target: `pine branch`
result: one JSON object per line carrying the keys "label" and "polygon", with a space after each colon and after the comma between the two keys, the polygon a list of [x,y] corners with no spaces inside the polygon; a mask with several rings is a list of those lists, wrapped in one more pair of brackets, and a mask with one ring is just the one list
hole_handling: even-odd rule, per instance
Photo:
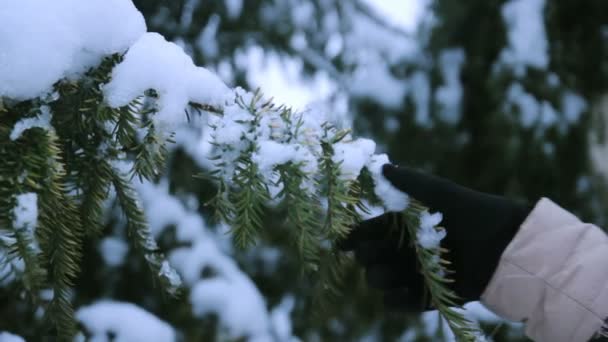
{"label": "pine branch", "polygon": [[230,195],[234,215],[231,222],[231,232],[234,236],[234,240],[238,247],[244,248],[253,244],[263,225],[264,206],[270,199],[267,188],[258,172],[257,167],[248,156],[237,163],[234,180],[233,178],[235,189]]}
{"label": "pine branch", "polygon": [[284,186],[278,197],[284,198],[284,203],[287,213],[288,224],[292,226],[295,230],[295,242],[304,265],[304,269],[308,271],[317,271],[318,267],[320,251],[319,250],[321,243],[318,229],[321,227],[319,202],[314,194],[310,194],[303,188],[306,181],[313,182],[306,174],[305,175],[297,165],[290,163],[276,167],[280,175],[280,181]]}
{"label": "pine branch", "polygon": [[157,133],[153,123],[150,121],[144,125],[147,132],[140,143],[139,143],[132,149],[135,154],[134,171],[140,178],[151,179],[158,177],[165,166],[166,158],[168,152],[165,144],[168,140]]}
{"label": "pine branch", "polygon": [[75,326],[71,301],[71,287],[79,272],[82,245],[84,234],[77,206],[67,194],[66,186],[63,182],[65,178],[65,167],[60,156],[60,149],[57,138],[53,132],[48,132],[46,144],[47,154],[51,158],[48,172],[49,178],[46,189],[39,194],[39,226],[37,231],[39,236],[43,259],[50,265],[49,280],[53,286],[54,296],[47,311],[47,317],[54,323],[60,340],[66,340],[71,339],[75,332]]}
{"label": "pine branch", "polygon": [[341,173],[340,165],[333,162],[333,149],[330,143],[322,143],[323,155],[320,166],[321,168],[322,180],[325,184],[325,190],[323,194],[327,199],[327,208],[325,217],[324,230],[328,238],[332,241],[338,240],[346,237],[354,225],[358,220],[358,215],[355,209],[360,199],[356,196],[358,185],[356,181],[346,182],[340,178]]}
{"label": "pine branch", "polygon": [[136,193],[127,180],[122,177],[119,171],[113,169],[112,176],[112,183],[116,193],[118,201],[125,216],[128,236],[131,243],[138,253],[143,256],[152,274],[159,282],[164,292],[172,296],[176,296],[180,292],[181,283],[178,283],[174,277],[174,272],[165,265],[165,258],[159,250],[158,246],[151,234],[138,200]]}
{"label": "pine branch", "polygon": [[[411,204],[403,213],[403,221],[406,227],[397,227],[397,229],[408,230],[408,235],[413,238],[411,242],[416,251],[420,267],[420,271],[425,281],[429,294],[429,298],[431,303],[446,320],[450,328],[456,337],[458,341],[477,341],[481,339],[483,334],[478,325],[464,316],[461,309],[457,302],[459,298],[454,292],[447,287],[447,284],[454,281],[444,276],[453,272],[447,270],[448,261],[440,258],[448,251],[442,248],[432,249],[428,249],[422,248],[416,240],[418,227],[420,227],[420,215],[429,210],[416,200],[412,200]],[[460,308],[459,311],[454,308]]]}
{"label": "pine branch", "polygon": [[9,253],[23,260],[25,265],[25,271],[23,275],[23,284],[26,290],[30,292],[33,295],[37,295],[36,292],[42,288],[42,286],[46,279],[46,271],[42,266],[40,260],[39,252],[35,249],[33,247],[35,243],[31,235],[23,229],[15,229],[13,234],[15,242],[12,246],[9,247]]}
{"label": "pine branch", "polygon": [[328,309],[328,305],[336,302],[336,299],[341,297],[344,291],[346,285],[344,280],[347,274],[353,265],[353,260],[343,253],[334,249],[322,251],[319,263],[319,270],[312,295],[313,301],[315,306],[319,307],[320,311]]}
{"label": "pine branch", "polygon": [[86,181],[83,189],[82,201],[80,206],[81,220],[82,224],[86,229],[88,234],[94,236],[100,236],[102,228],[103,202],[107,199],[112,173],[110,165],[106,161],[94,159],[87,163],[80,174],[81,178]]}

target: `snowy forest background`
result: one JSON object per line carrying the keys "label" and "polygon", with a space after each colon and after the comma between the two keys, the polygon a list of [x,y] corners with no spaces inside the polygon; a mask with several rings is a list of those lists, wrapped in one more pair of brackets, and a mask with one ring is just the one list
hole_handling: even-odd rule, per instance
{"label": "snowy forest background", "polygon": [[[179,45],[199,64],[217,73],[226,84],[251,89],[261,88],[264,94],[295,108],[315,107],[331,112],[335,120],[355,128],[357,135],[372,137],[394,162],[420,168],[476,189],[531,201],[547,196],[586,220],[605,226],[607,222],[608,132],[608,3],[600,0],[579,1],[573,0],[470,0],[462,3],[448,0],[250,0],[135,0],[134,5],[143,13],[149,31],[157,32]],[[262,240],[246,251],[233,247],[225,226],[216,222],[205,204],[215,192],[214,183],[193,176],[208,166],[205,123],[193,120],[177,129],[163,175],[155,181],[136,185],[155,238],[188,287],[177,299],[164,297],[150,279],[149,271],[125,241],[124,220],[110,202],[105,213],[102,238],[84,248],[84,263],[72,295],[83,337],[95,337],[99,340],[202,341],[434,341],[449,339],[434,312],[417,315],[385,312],[380,295],[367,287],[360,269],[349,269],[339,295],[328,298],[316,296],[315,279],[303,276],[297,254],[286,239],[284,222],[268,219]],[[44,340],[49,333],[41,312],[25,299],[19,283],[13,281],[9,268],[0,269],[0,330],[18,334],[28,341]],[[475,304],[469,309],[495,341],[522,341],[521,325],[502,322]],[[133,303],[155,317],[125,303]]]}

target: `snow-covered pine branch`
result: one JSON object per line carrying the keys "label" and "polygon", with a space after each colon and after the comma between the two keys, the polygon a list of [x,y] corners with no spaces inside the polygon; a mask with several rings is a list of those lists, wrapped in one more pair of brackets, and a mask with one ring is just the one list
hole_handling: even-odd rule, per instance
{"label": "snow-covered pine branch", "polygon": [[[387,155],[375,155],[375,143],[368,139],[357,139],[347,130],[335,126],[324,113],[313,110],[298,112],[274,104],[260,93],[227,88],[216,75],[194,64],[181,48],[155,33],[146,33],[142,16],[128,0],[92,1],[61,0],[50,3],[29,0],[8,2],[0,13],[0,39],[9,48],[0,55],[0,160],[0,222],[1,254],[15,253],[23,260],[22,279],[33,297],[43,287],[53,288],[53,296],[46,310],[61,339],[69,339],[75,332],[70,289],[79,272],[84,241],[99,235],[104,202],[112,191],[124,213],[129,239],[167,293],[175,295],[181,286],[181,278],[164,258],[151,234],[138,196],[131,182],[132,177],[153,181],[162,169],[167,143],[171,143],[173,131],[192,115],[204,116],[211,132],[208,176],[216,182],[218,190],[215,206],[221,217],[229,224],[236,243],[244,248],[254,242],[263,226],[262,221],[268,207],[282,207],[293,231],[289,233],[302,258],[303,267],[313,272],[319,269],[322,254],[332,253],[332,243],[346,235],[367,203],[379,203],[388,211],[403,212],[412,236],[419,236],[414,242],[434,305],[443,313],[456,334],[464,339],[476,339],[477,331],[465,317],[450,308],[454,295],[444,286],[446,270],[440,260],[439,242],[445,233],[438,225],[437,216],[430,216],[423,206],[397,190],[382,176],[381,166],[389,161]],[[365,189],[360,179],[371,176],[374,186]]]}

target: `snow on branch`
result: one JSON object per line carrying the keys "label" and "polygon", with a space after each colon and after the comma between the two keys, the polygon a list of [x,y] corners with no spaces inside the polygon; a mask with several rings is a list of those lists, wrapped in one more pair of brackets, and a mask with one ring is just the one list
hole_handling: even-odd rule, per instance
{"label": "snow on branch", "polygon": [[[445,285],[447,271],[440,258],[443,251],[439,244],[446,232],[437,226],[440,216],[430,216],[424,206],[396,189],[382,175],[381,168],[390,161],[387,156],[375,154],[375,143],[368,139],[355,138],[350,131],[334,125],[326,114],[317,110],[296,111],[275,104],[260,93],[228,88],[218,77],[204,68],[195,66],[190,57],[178,46],[156,33],[146,33],[142,17],[129,0],[55,1],[52,5],[33,0],[10,0],[0,13],[0,40],[9,42],[7,51],[0,54],[0,97],[5,105],[0,109],[9,113],[0,117],[0,159],[11,165],[26,165],[26,171],[0,167],[0,198],[12,198],[22,193],[35,194],[26,199],[38,198],[39,220],[19,215],[17,221],[26,225],[35,224],[41,251],[36,251],[51,273],[55,295],[50,306],[58,332],[64,339],[74,335],[73,311],[70,304],[70,289],[78,273],[83,242],[99,233],[104,202],[112,188],[124,215],[130,241],[168,294],[178,294],[182,276],[192,286],[191,301],[196,315],[222,307],[239,312],[233,302],[215,302],[214,289],[231,285],[256,297],[257,290],[233,264],[226,267],[235,270],[222,279],[198,280],[182,262],[175,271],[159,250],[133,179],[152,181],[163,169],[165,155],[174,131],[186,122],[186,113],[196,109],[209,125],[209,168],[205,175],[214,181],[218,190],[214,205],[219,215],[229,226],[235,242],[243,248],[257,241],[269,206],[282,206],[293,231],[288,232],[301,255],[303,268],[313,273],[318,271],[322,262],[321,254],[338,254],[331,244],[347,235],[368,203],[380,203],[389,211],[401,212],[405,219],[410,236],[419,238],[411,243],[416,249],[431,296],[431,302],[445,317],[456,335],[466,340],[475,340],[479,335],[474,325],[461,314],[451,308],[456,297]],[[206,263],[230,264],[217,253],[210,255],[204,239],[196,239],[192,248],[170,256],[169,261],[192,259],[196,270]],[[0,219],[21,209],[0,205]],[[263,307],[263,300],[251,305]],[[122,305],[123,310],[137,311]]]}

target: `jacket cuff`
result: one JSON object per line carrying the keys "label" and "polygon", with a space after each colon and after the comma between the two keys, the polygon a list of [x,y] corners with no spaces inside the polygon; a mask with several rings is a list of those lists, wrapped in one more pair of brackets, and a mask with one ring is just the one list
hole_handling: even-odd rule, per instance
{"label": "jacket cuff", "polygon": [[589,340],[594,334],[601,330],[608,313],[608,269],[605,265],[608,258],[608,236],[596,226],[586,224],[548,199],[543,198],[537,204],[521,226],[517,234],[502,254],[498,267],[483,294],[481,300],[491,310],[506,319],[526,322],[526,335],[537,341],[547,341],[564,342]]}

